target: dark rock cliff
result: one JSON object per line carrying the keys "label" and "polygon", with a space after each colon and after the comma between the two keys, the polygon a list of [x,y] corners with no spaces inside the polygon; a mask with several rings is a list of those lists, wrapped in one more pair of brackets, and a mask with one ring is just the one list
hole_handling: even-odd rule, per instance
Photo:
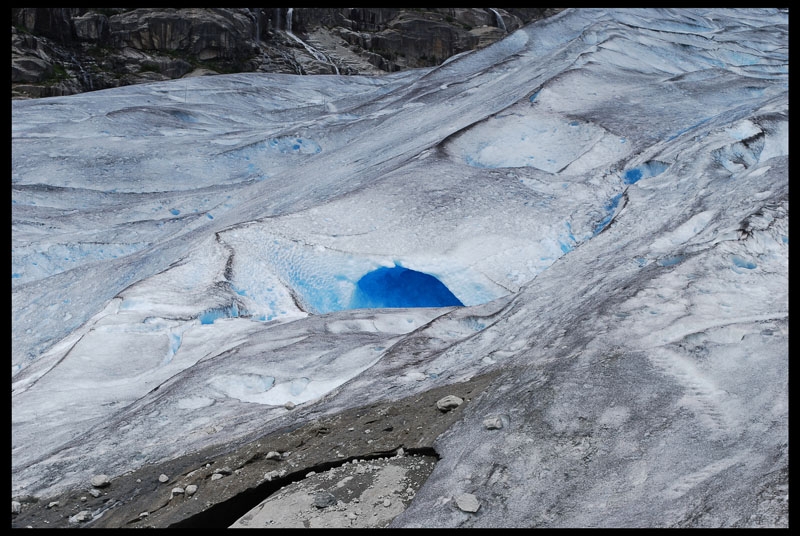
{"label": "dark rock cliff", "polygon": [[11,69],[12,99],[59,96],[126,85],[201,75],[240,72],[271,72],[301,74],[376,74],[436,65],[455,54],[486,46],[528,23],[555,14],[560,8],[138,8],[12,8],[12,42]]}

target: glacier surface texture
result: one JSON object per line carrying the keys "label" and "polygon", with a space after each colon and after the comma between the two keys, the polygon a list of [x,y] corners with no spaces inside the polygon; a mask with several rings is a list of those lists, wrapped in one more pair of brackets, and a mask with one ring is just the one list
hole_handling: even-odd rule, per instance
{"label": "glacier surface texture", "polygon": [[[12,473],[11,496],[49,496],[87,483],[94,474],[118,475],[211,446],[232,445],[378,401],[391,402],[488,374],[493,378],[433,443],[440,460],[409,506],[391,522],[395,527],[531,527],[788,526],[788,11],[773,9],[569,9],[520,29],[487,48],[456,56],[438,67],[376,76],[232,74],[130,86],[64,97],[12,102]],[[453,498],[468,492],[481,503],[476,513],[461,510]],[[505,426],[488,430],[483,421],[498,415]]]}

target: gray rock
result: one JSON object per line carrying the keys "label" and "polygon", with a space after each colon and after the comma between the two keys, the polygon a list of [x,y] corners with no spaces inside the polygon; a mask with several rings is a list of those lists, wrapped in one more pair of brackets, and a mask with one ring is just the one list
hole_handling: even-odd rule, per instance
{"label": "gray rock", "polygon": [[275,451],[271,451],[266,454],[265,458],[268,459],[279,460],[281,459],[281,455],[279,452]]}
{"label": "gray rock", "polygon": [[88,511],[80,511],[79,513],[69,518],[69,522],[74,524],[75,523],[80,523],[88,521],[93,518],[92,513]]}
{"label": "gray rock", "polygon": [[168,482],[169,478],[166,474],[161,474],[158,478],[159,482],[164,483]]}
{"label": "gray rock", "polygon": [[[204,69],[192,70],[197,61],[211,61],[220,66],[219,72],[274,72],[298,74],[330,74],[338,69],[341,74],[381,74],[411,68],[431,66],[454,54],[488,45],[529,22],[549,15],[544,8],[496,8],[497,15],[483,8],[294,8],[292,27],[296,35],[300,31],[330,62],[321,61],[284,34],[287,8],[77,8],[12,8],[12,98],[34,98],[67,95],[87,91],[217,72]],[[498,27],[498,16],[504,23],[506,31]],[[54,74],[66,78],[53,83]],[[296,405],[287,401],[285,407],[292,410]]]}
{"label": "gray rock", "polygon": [[187,496],[191,496],[195,494],[198,488],[198,486],[193,484],[186,486],[185,491]]}
{"label": "gray rock", "polygon": [[91,481],[91,485],[96,488],[102,488],[110,486],[111,482],[108,476],[104,474],[99,474],[101,475],[96,475],[92,477]]}
{"label": "gray rock", "polygon": [[480,507],[480,504],[475,495],[467,493],[460,495],[456,497],[456,504],[461,511],[470,512],[477,512]]}
{"label": "gray rock", "polygon": [[503,428],[503,419],[499,416],[491,416],[484,419],[483,422],[484,427],[489,430],[499,429]]}
{"label": "gray rock", "polygon": [[318,492],[314,497],[314,506],[321,509],[326,507],[333,506],[337,504],[337,500],[331,493],[322,491],[324,492]]}
{"label": "gray rock", "polygon": [[267,472],[264,476],[265,480],[269,481],[282,477],[286,474],[286,470],[285,469],[280,471],[276,470],[275,470]]}
{"label": "gray rock", "polygon": [[72,20],[76,36],[79,40],[88,41],[96,41],[107,40],[110,34],[109,21],[105,15],[97,13],[87,13]]}
{"label": "gray rock", "polygon": [[12,501],[12,514],[16,514],[20,513],[21,509],[21,503],[17,501]]}
{"label": "gray rock", "polygon": [[449,411],[459,406],[463,403],[463,399],[454,395],[448,395],[437,401],[436,405],[439,410],[445,412]]}
{"label": "gray rock", "polygon": [[43,59],[33,56],[23,56],[25,57],[13,58],[11,66],[11,78],[12,82],[41,82],[48,78],[53,72],[53,65]]}

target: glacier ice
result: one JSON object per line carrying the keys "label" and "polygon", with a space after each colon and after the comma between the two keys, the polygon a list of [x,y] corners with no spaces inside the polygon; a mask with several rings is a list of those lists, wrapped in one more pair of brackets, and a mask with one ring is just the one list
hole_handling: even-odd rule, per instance
{"label": "glacier ice", "polygon": [[[495,44],[435,67],[377,77],[233,74],[123,87],[64,97],[12,102],[12,495],[47,494],[85,483],[98,467],[111,476],[211,445],[241,440],[385,397],[396,399],[494,371],[500,374],[435,444],[441,460],[408,509],[394,520],[393,526],[743,526],[784,523],[787,513],[763,521],[762,493],[778,493],[788,462],[788,12],[774,9],[570,9],[521,29]],[[366,273],[388,274],[397,267],[434,278],[453,298],[430,302],[374,300],[357,292]],[[477,516],[441,507],[440,497],[472,493],[482,502]],[[486,414],[509,415],[503,430],[485,431]]]}

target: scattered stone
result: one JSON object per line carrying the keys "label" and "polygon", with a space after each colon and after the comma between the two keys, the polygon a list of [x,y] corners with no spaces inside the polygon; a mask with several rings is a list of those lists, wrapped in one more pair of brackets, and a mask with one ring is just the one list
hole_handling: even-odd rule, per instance
{"label": "scattered stone", "polygon": [[92,477],[91,481],[91,485],[97,488],[101,488],[109,486],[111,482],[110,481],[108,476],[104,474],[99,474],[101,475],[96,475]]}
{"label": "scattered stone", "polygon": [[93,516],[92,516],[91,512],[87,511],[80,511],[79,513],[69,518],[68,521],[71,523],[78,523],[85,522],[91,520]]}
{"label": "scattered stone", "polygon": [[101,494],[101,492],[99,490],[95,489],[91,489],[87,492],[95,498],[99,497]]}
{"label": "scattered stone", "polygon": [[161,474],[158,478],[159,482],[164,483],[168,482],[169,478],[167,475],[163,474]]}
{"label": "scattered stone", "polygon": [[296,406],[293,402],[289,401],[287,401],[284,405],[285,409],[290,410],[294,409]]}
{"label": "scattered stone", "polygon": [[227,466],[225,466],[214,470],[215,475],[216,474],[227,475],[231,475],[233,471]]}
{"label": "scattered stone", "polygon": [[279,452],[275,451],[271,451],[266,454],[265,459],[279,460],[281,459],[281,455]]}
{"label": "scattered stone", "polygon": [[176,487],[171,490],[171,497],[173,497],[176,495],[183,495],[185,492],[184,488],[178,487]]}
{"label": "scattered stone", "polygon": [[340,488],[344,486],[354,478],[353,476],[349,476],[345,477],[336,484],[336,488]]}
{"label": "scattered stone", "polygon": [[185,491],[188,496],[191,496],[195,494],[198,488],[198,486],[193,484],[186,486]]}
{"label": "scattered stone", "polygon": [[466,493],[459,495],[456,499],[456,503],[459,509],[466,512],[477,512],[480,507],[480,503],[478,501],[476,496],[472,494]]}
{"label": "scattered stone", "polygon": [[59,502],[57,501],[52,501],[45,507],[48,509],[52,508],[53,507],[59,506]]}
{"label": "scattered stone", "polygon": [[81,496],[80,499],[81,502],[85,502],[87,501],[87,497],[85,496]]}
{"label": "scattered stone", "polygon": [[314,497],[314,506],[320,509],[336,505],[337,501],[335,497],[330,493],[322,491],[324,492],[318,492]]}
{"label": "scattered stone", "polygon": [[384,499],[383,504],[384,507],[388,507],[391,506],[391,501],[387,498],[388,499]]}
{"label": "scattered stone", "polygon": [[499,429],[503,428],[503,422],[500,416],[491,416],[484,419],[483,424],[486,429],[489,430]]}
{"label": "scattered stone", "polygon": [[264,478],[268,481],[284,476],[286,474],[286,470],[274,470],[267,472],[264,476]]}
{"label": "scattered stone", "polygon": [[141,512],[138,517],[141,519],[149,516],[149,512],[145,511],[146,512]]}
{"label": "scattered stone", "polygon": [[438,401],[437,401],[436,405],[439,410],[445,412],[449,411],[459,406],[463,403],[463,399],[454,395],[448,395]]}
{"label": "scattered stone", "polygon": [[223,478],[223,475],[219,473],[214,473],[211,477],[211,479],[212,481],[217,480]]}
{"label": "scattered stone", "polygon": [[12,514],[16,514],[20,513],[21,509],[21,503],[17,501],[12,501]]}
{"label": "scattered stone", "polygon": [[405,453],[403,448],[401,447],[399,448],[398,449],[396,455],[397,458],[399,458],[403,457]]}
{"label": "scattered stone", "polygon": [[309,472],[305,475],[306,477],[307,478],[312,476],[316,474],[316,472],[315,471],[311,471]]}

